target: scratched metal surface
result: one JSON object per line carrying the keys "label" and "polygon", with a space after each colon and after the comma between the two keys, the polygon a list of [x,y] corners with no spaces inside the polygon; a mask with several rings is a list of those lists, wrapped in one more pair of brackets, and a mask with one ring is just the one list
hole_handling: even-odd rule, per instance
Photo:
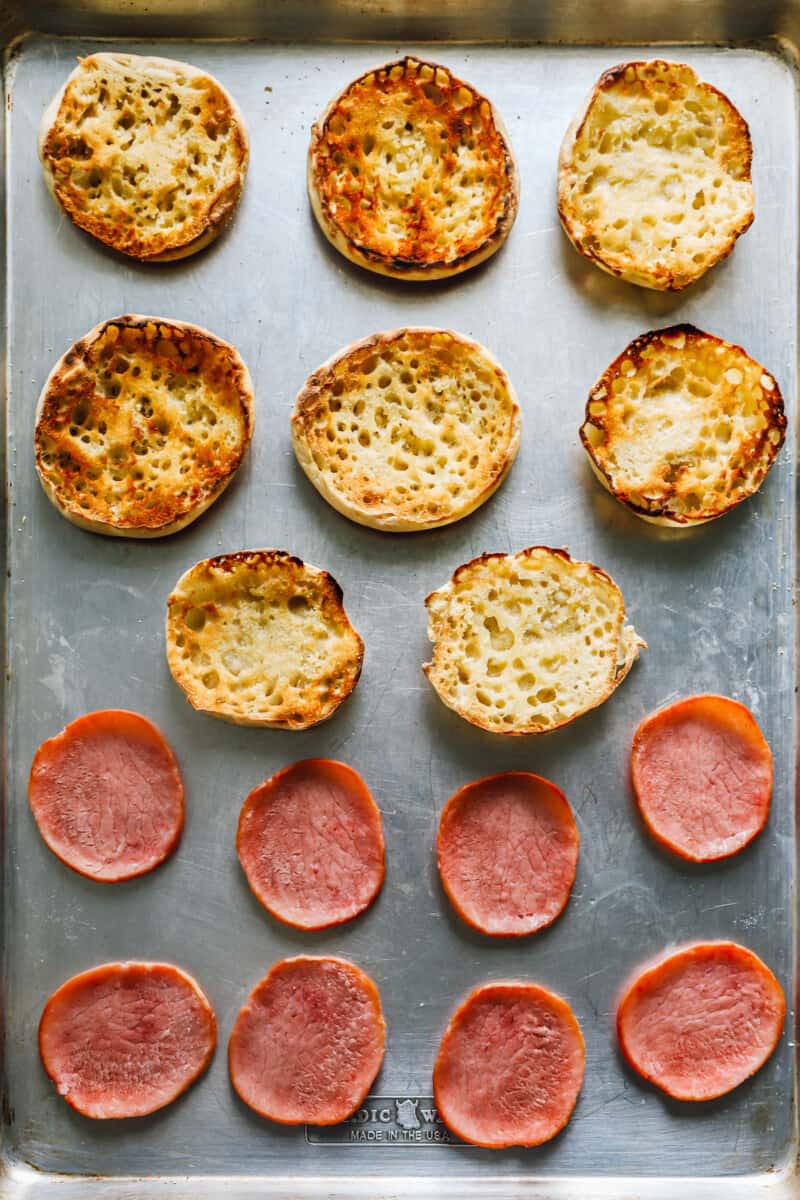
{"label": "scratched metal surface", "polygon": [[[87,43],[38,37],[24,42],[10,69],[8,189],[10,572],[9,799],[5,889],[7,1192],[47,1196],[53,1172],[118,1177],[208,1176],[202,1194],[245,1192],[249,1175],[264,1193],[277,1178],[330,1190],[347,1178],[368,1192],[418,1190],[511,1193],[521,1180],[543,1180],[547,1195],[618,1194],[626,1177],[703,1176],[713,1194],[748,1194],[793,1158],[793,1012],[778,1051],[757,1078],[722,1100],[694,1108],[667,1101],[622,1067],[611,1036],[614,999],[628,972],[665,945],[696,937],[738,938],[765,958],[793,997],[795,659],[791,588],[794,565],[794,432],[759,496],[719,523],[687,535],[657,531],[623,512],[591,478],[576,436],[588,388],[631,337],[651,327],[687,320],[742,344],[776,374],[795,422],[797,191],[796,80],[781,57],[757,50],[681,49],[679,54],[730,95],[752,125],[757,221],[727,262],[682,296],[655,295],[618,283],[582,261],[558,230],[554,209],[554,170],[560,135],[593,80],[622,50],[440,46],[434,55],[491,95],[506,120],[521,167],[522,203],[509,243],[488,265],[450,283],[426,287],[387,283],[349,266],[317,233],[303,190],[309,124],[344,82],[399,47],[170,43],[166,52],[212,69],[237,97],[252,133],[252,164],[241,211],[220,244],[183,264],[148,269],[106,252],[62,218],[42,184],[34,142],[41,111]],[[320,1145],[261,1120],[234,1099],[227,1078],[224,1044],[244,995],[276,958],[305,950],[342,953],[364,966],[380,985],[389,1028],[388,1053],[374,1092],[387,1097],[429,1096],[432,1061],[449,1012],[470,987],[486,979],[524,975],[567,996],[587,1037],[587,1079],[572,1122],[562,1136],[540,1150],[490,1153],[461,1146]],[[127,310],[194,320],[238,344],[256,382],[257,422],[251,456],[228,493],[192,529],[162,542],[136,543],[91,536],[66,524],[44,498],[32,469],[31,438],[36,396],[56,356],[97,321]],[[293,396],[312,368],[351,339],[402,323],[449,325],[487,344],[506,366],[520,394],[524,419],[522,451],[506,485],[482,510],[455,527],[416,537],[387,536],[356,527],[327,507],[294,465],[287,425]],[[473,729],[440,705],[419,670],[428,655],[422,599],[462,562],[485,550],[512,551],[532,543],[562,545],[611,571],[649,648],[617,694],[601,709],[545,739],[503,741]],[[186,566],[217,551],[280,546],[329,569],[343,586],[348,612],[367,643],[364,674],[355,695],[326,726],[303,734],[239,729],[191,712],[167,672],[163,643],[164,599]],[[177,961],[197,976],[216,1006],[222,1042],[207,1077],[171,1108],[137,1122],[89,1123],[57,1097],[38,1063],[35,1032],[42,1002],[65,977],[102,960],[140,956]],[[178,854],[151,877],[110,888],[83,880],[60,865],[39,840],[26,803],[26,778],[36,745],[83,711],[128,706],[155,719],[177,750],[188,788],[188,822]],[[345,928],[306,936],[273,923],[250,896],[235,858],[234,831],[243,796],[274,769],[308,754],[340,756],[364,774],[383,810],[389,859],[385,888],[371,911]],[[680,695],[703,690],[726,692],[752,707],[774,750],[777,779],[769,827],[751,848],[723,866],[690,869],[658,852],[635,820],[625,770],[631,734],[644,713]],[[576,885],[566,913],[548,931],[521,941],[487,941],[454,918],[437,884],[432,852],[438,813],[455,787],[486,772],[528,767],[555,779],[573,802],[583,841]],[[138,52],[165,52],[163,45],[136,43]],[[145,1195],[142,1183],[114,1195]],[[647,1194],[648,1178],[625,1192]]]}

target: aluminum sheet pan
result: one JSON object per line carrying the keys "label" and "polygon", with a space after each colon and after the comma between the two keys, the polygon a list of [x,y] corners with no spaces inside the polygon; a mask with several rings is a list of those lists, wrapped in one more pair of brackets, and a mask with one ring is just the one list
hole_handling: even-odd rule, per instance
{"label": "aluminum sheet pan", "polygon": [[[649,1179],[694,1176],[697,1195],[755,1194],[794,1159],[795,626],[793,613],[797,304],[797,80],[786,59],[761,49],[681,48],[677,53],[733,99],[752,125],[757,221],[727,262],[680,296],[654,294],[616,282],[582,260],[559,231],[554,204],[556,155],[563,130],[598,73],[626,55],[622,49],[442,45],[424,50],[488,93],[504,116],[520,163],[523,196],[508,245],[485,266],[451,282],[425,286],[383,281],[347,264],[318,233],[305,197],[304,170],[309,127],[333,93],[361,71],[409,46],[127,43],[134,51],[188,59],[213,71],[237,97],[250,127],[253,159],[241,209],[230,231],[211,250],[180,264],[149,268],[116,256],[77,231],[55,206],[41,180],[35,144],[40,113],[79,55],[97,44],[34,36],[17,48],[8,79],[9,684],[6,876],[6,1195],[87,1194],[89,1179],[70,1186],[53,1175],[171,1177],[169,1196],[249,1193],[248,1176],[258,1188],[373,1194],[510,1194],[521,1180],[545,1180],[524,1195],[645,1194]],[[452,1007],[473,985],[490,978],[528,976],[565,994],[581,1022],[587,1045],[587,1081],[567,1132],[538,1150],[494,1153],[422,1139],[391,1143],[271,1126],[236,1101],[227,1080],[225,1042],[243,997],[275,959],[303,951],[342,953],[365,967],[380,985],[388,1023],[388,1054],[374,1091],[393,1128],[425,1117],[435,1048]],[[35,478],[30,441],[37,395],[57,355],[97,322],[126,310],[197,321],[237,344],[251,370],[257,393],[257,429],[249,458],[229,492],[191,529],[161,542],[114,541],[73,529],[48,504]],[[311,369],[353,338],[405,323],[450,326],[488,345],[505,365],[521,397],[524,426],[520,458],[500,492],[480,511],[454,527],[418,536],[387,536],[352,525],[324,504],[294,463],[287,424],[294,395]],[[440,704],[419,670],[428,653],[422,597],[483,550],[513,551],[535,542],[563,546],[611,571],[649,648],[615,696],[596,712],[545,738],[504,741],[470,727]],[[638,333],[687,320],[743,345],[777,375],[788,405],[790,438],[760,495],[718,523],[690,533],[655,530],[623,511],[592,478],[576,436],[588,390],[605,365]],[[333,572],[366,645],[365,673],[353,697],[326,726],[306,733],[242,730],[192,712],[168,674],[162,641],[166,595],[186,566],[216,552],[263,546],[283,547]],[[70,1111],[45,1078],[36,1054],[36,1026],[44,998],[66,977],[98,961],[138,956],[175,960],[196,975],[216,1006],[222,1040],[209,1074],[181,1100],[155,1116],[134,1122],[91,1123]],[[738,938],[765,958],[784,984],[792,1011],[779,1049],[755,1079],[721,1100],[693,1108],[666,1100],[622,1067],[612,1036],[612,1012],[620,984],[636,965],[669,943],[695,938]],[[59,864],[40,842],[25,801],[27,776],[36,745],[83,711],[108,706],[133,707],[154,719],[174,745],[188,784],[188,821],[180,852],[154,875],[111,888],[83,880]],[[312,754],[343,758],[364,774],[383,810],[388,852],[387,884],[373,909],[346,927],[315,934],[296,933],[271,921],[250,894],[235,857],[234,836],[240,803],[253,786],[285,763]],[[707,690],[735,695],[753,709],[776,754],[774,806],[767,831],[735,860],[704,868],[685,866],[655,849],[635,818],[625,770],[632,731],[646,712],[683,694]],[[458,922],[438,887],[432,851],[438,815],[448,796],[465,780],[505,768],[531,768],[557,781],[574,804],[582,841],[576,888],[566,912],[548,931],[520,941],[488,941]],[[144,1182],[114,1194],[144,1196]]]}

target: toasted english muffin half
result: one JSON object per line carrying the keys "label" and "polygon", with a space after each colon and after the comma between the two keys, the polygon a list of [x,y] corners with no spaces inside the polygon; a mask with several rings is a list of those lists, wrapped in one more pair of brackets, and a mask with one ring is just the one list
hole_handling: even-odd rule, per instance
{"label": "toasted english muffin half", "polygon": [[655,290],[682,290],[730,253],[738,236],[747,230],[754,218],[754,196],[751,181],[751,140],[747,123],[729,99],[684,64],[656,60],[627,62],[605,71],[568,129],[561,146],[558,176],[558,211],[565,232],[579,252],[602,269],[629,282]]}
{"label": "toasted english muffin half", "polygon": [[153,262],[182,258],[204,248],[217,237],[234,212],[243,187],[248,159],[248,139],[244,120],[234,100],[213,76],[187,63],[162,58],[103,51],[82,59],[44,112],[39,131],[39,153],[48,189],[74,223],[105,244],[138,260]]}
{"label": "toasted english muffin half", "polygon": [[515,392],[502,367],[484,347],[450,330],[410,327],[375,334],[341,350],[311,375],[297,397],[291,423],[293,447],[299,463],[318,491],[334,508],[357,523],[386,531],[413,532],[448,524],[473,512],[500,486],[514,462],[520,443],[521,419]]}
{"label": "toasted english muffin half", "polygon": [[363,657],[363,643],[344,611],[342,590],[330,574],[280,550],[252,550],[225,554],[198,562],[179,579],[167,603],[166,645],[169,670],[194,708],[240,725],[302,730],[329,718],[358,683]]}
{"label": "toasted english muffin half", "polygon": [[191,523],[217,499],[235,476],[251,439],[254,415],[253,390],[248,370],[234,347],[206,330],[189,323],[155,317],[128,314],[99,324],[62,355],[47,380],[38,401],[34,437],[36,469],[46,494],[62,515],[82,529],[116,536],[148,538],[170,535]]}
{"label": "toasted english muffin half", "polygon": [[515,554],[484,554],[458,568],[447,585],[428,596],[425,602],[429,616],[428,637],[434,644],[432,661],[422,668],[443,702],[468,721],[488,731],[510,736],[543,733],[559,728],[607,699],[627,674],[645,643],[626,623],[623,598],[616,584],[604,571],[590,563],[572,560],[567,551],[534,545]]}
{"label": "toasted english muffin half", "polygon": [[312,209],[326,238],[349,260],[376,273],[409,280],[429,280],[455,275],[489,258],[505,240],[516,217],[519,189],[517,169],[507,132],[495,108],[475,89],[438,64],[406,56],[365,73],[334,98],[312,130],[308,161],[308,189]]}
{"label": "toasted english muffin half", "polygon": [[723,514],[758,490],[784,441],[786,426],[782,396],[775,378],[741,348],[687,324],[641,334],[616,358],[590,392],[580,437],[596,475],[609,492],[639,517],[654,524],[679,527],[702,524]]}

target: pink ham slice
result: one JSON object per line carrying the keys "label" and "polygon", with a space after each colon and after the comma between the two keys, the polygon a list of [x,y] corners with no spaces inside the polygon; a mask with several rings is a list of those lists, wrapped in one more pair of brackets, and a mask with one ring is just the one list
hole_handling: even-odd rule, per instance
{"label": "pink ham slice", "polygon": [[633,785],[640,812],[652,836],[674,853],[689,861],[706,862],[734,855],[758,835],[768,819],[772,788],[772,755],[752,714],[741,704],[723,696],[701,695],[683,699],[645,718],[634,735],[631,764]]}
{"label": "pink ham slice", "polygon": [[163,862],[174,850],[180,838],[184,817],[184,792],[180,773],[172,750],[154,724],[136,713],[119,710],[104,710],[87,714],[70,723],[61,733],[41,744],[34,758],[29,781],[29,802],[41,836],[54,854],[77,873],[102,882],[117,882],[147,873]]}
{"label": "pink ham slice", "polygon": [[370,1089],[383,1060],[385,1031],[379,995],[374,983],[359,967],[339,958],[311,956],[280,960],[256,986],[237,1017],[229,1043],[229,1067],[232,1085],[243,1101],[261,1115],[279,1123],[328,1125],[340,1122],[357,1110]]}
{"label": "pink ham slice", "polygon": [[550,924],[565,908],[575,877],[579,846],[579,835],[569,803],[563,793],[550,781],[529,772],[514,771],[497,774],[466,785],[453,795],[442,812],[437,841],[437,859],[443,886],[456,911],[468,924],[492,936],[518,936],[532,933]]}
{"label": "pink ham slice", "polygon": [[78,1112],[95,1119],[140,1117],[153,1112],[172,1102],[202,1074],[210,1062],[216,1042],[216,1023],[210,1004],[194,979],[176,966],[161,963],[117,962],[102,965],[67,980],[48,1000],[39,1024],[39,1051],[44,1068],[61,1096]]}
{"label": "pink ham slice", "polygon": [[627,1061],[643,1077],[677,1099],[689,1101],[711,1100],[732,1090],[763,1066],[779,1042],[785,1018],[785,999],[779,983],[767,966],[751,951],[735,943],[710,942],[690,946],[666,958],[642,972],[628,988],[617,1010],[617,1029],[620,1046]]}
{"label": "pink ham slice", "polygon": [[304,929],[320,929],[352,919],[370,905],[381,887],[384,876],[384,843],[380,813],[364,781],[353,769],[342,763],[325,759],[307,759],[285,768],[250,793],[240,813],[236,848],[249,885],[260,903],[274,916],[288,925]]}
{"label": "pink ham slice", "polygon": [[568,1004],[557,995],[532,983],[490,983],[473,991],[454,1014],[443,1037],[433,1075],[435,1100],[441,1117],[452,1132],[467,1142],[484,1147],[535,1146],[552,1138],[568,1123],[582,1085],[585,1061],[584,1043],[580,1028]]}

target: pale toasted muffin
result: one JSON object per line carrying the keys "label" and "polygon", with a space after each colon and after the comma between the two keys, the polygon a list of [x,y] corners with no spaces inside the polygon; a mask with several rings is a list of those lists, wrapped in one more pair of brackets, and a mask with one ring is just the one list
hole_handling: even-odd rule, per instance
{"label": "pale toasted muffin", "polygon": [[728,98],[684,64],[655,60],[626,62],[605,72],[567,131],[561,147],[558,177],[558,210],[564,230],[579,252],[604,270],[631,283],[658,290],[681,290],[730,253],[738,236],[747,230],[754,218],[754,196],[751,180],[751,141],[747,123]]}
{"label": "pale toasted muffin", "polygon": [[220,555],[197,563],[179,579],[167,603],[166,645],[169,668],[193,707],[236,724],[300,730],[329,718],[355,687],[361,671],[364,644],[344,611],[342,590],[327,572],[279,550],[253,550]]}
{"label": "pale toasted muffin", "polygon": [[565,551],[536,545],[514,554],[485,554],[457,568],[450,582],[426,598],[429,617],[428,636],[434,645],[432,661],[422,668],[444,704],[479,728],[505,735],[540,734],[558,728],[605,701],[625,677],[645,643],[625,621],[625,606],[619,589],[606,572],[588,562],[574,561]]}
{"label": "pale toasted muffin", "polygon": [[496,110],[478,91],[439,64],[407,57],[364,73],[335,98],[312,129],[308,161],[308,190],[313,211],[326,237],[346,258],[372,271],[406,280],[428,280],[454,275],[484,261],[500,247],[511,229],[518,207],[518,174],[508,136]]}
{"label": "pale toasted muffin", "polygon": [[251,440],[254,412],[252,384],[246,366],[233,346],[196,325],[162,318],[128,314],[97,325],[61,357],[44,385],[38,404],[34,437],[36,469],[46,494],[63,516],[84,530],[118,536],[161,537],[186,527],[212,504],[233,479]]}
{"label": "pale toasted muffin", "polygon": [[313,372],[296,399],[292,421],[292,440],[297,459],[314,486],[333,507],[357,523],[388,531],[419,531],[451,523],[472,512],[493,494],[510,470],[519,449],[521,418],[514,390],[504,370],[484,347],[450,330],[410,327],[375,334],[345,348]]}
{"label": "pale toasted muffin", "polygon": [[233,99],[215,78],[190,64],[163,58],[103,51],[83,58],[45,111],[39,130],[39,152],[48,188],[74,223],[107,245],[137,259],[154,262],[180,258],[204,248],[217,237],[235,209],[243,187],[248,159],[248,141],[245,123]]}
{"label": "pale toasted muffin", "polygon": [[759,489],[785,438],[786,421],[781,393],[775,378],[741,348],[686,324],[640,335],[612,362],[590,393],[580,437],[595,472],[603,485],[623,504],[645,520],[667,526],[699,525],[723,514]]}

